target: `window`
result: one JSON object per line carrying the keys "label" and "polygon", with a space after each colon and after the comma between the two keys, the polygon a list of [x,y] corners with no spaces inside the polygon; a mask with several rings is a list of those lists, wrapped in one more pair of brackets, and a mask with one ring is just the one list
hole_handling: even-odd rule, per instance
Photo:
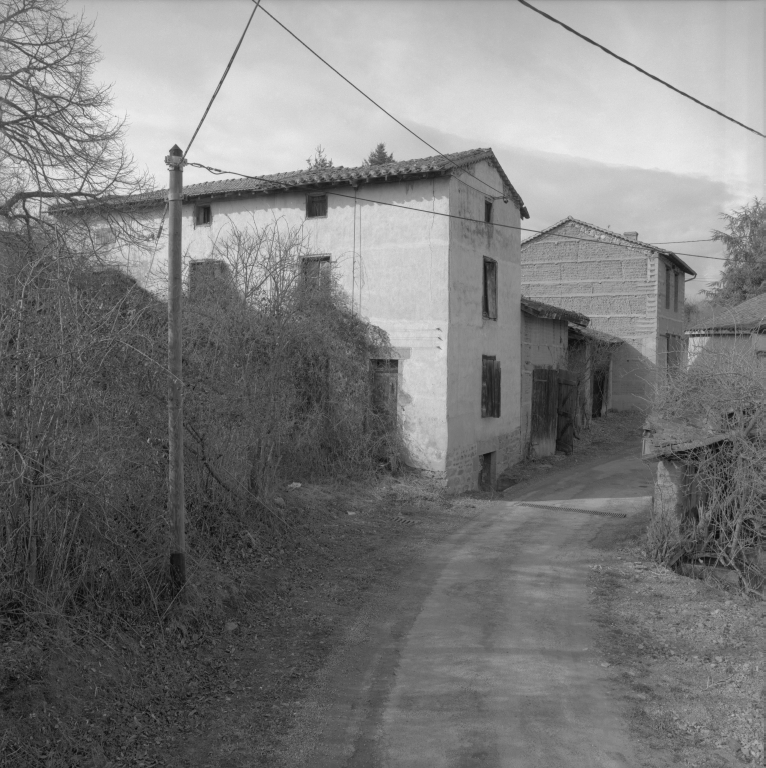
{"label": "window", "polygon": [[492,200],[487,199],[485,202],[485,223],[491,223],[492,219],[492,214],[493,204]]}
{"label": "window", "polygon": [[497,319],[497,262],[485,257],[483,261],[483,316],[489,319]]}
{"label": "window", "polygon": [[667,266],[665,268],[665,308],[670,309],[671,283],[671,268]]}
{"label": "window", "polygon": [[115,243],[116,241],[116,236],[110,227],[102,227],[94,230],[93,235],[93,239],[97,247],[106,247]]}
{"label": "window", "polygon": [[501,377],[500,364],[494,356],[482,356],[482,382],[481,405],[481,413],[482,417],[500,417],[501,384]]}
{"label": "window", "polygon": [[210,226],[212,221],[211,205],[196,205],[194,211],[194,223],[195,227],[200,226]]}
{"label": "window", "polygon": [[307,195],[306,214],[306,218],[326,217],[328,209],[327,194],[323,194],[321,195]]}
{"label": "window", "polygon": [[674,270],[674,312],[678,313],[679,286],[679,273]]}
{"label": "window", "polygon": [[331,270],[330,254],[321,254],[317,255],[307,256],[302,259],[302,276],[304,284],[310,287],[329,286]]}

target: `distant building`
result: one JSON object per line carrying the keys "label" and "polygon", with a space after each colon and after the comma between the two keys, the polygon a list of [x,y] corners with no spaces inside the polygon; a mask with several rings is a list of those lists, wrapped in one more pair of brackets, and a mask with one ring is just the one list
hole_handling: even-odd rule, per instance
{"label": "distant building", "polygon": [[713,316],[687,330],[689,363],[692,364],[703,351],[710,353],[721,352],[739,352],[745,355],[752,355],[766,366],[766,292],[732,307],[716,307]]}
{"label": "distant building", "polygon": [[695,272],[672,252],[638,240],[636,232],[620,234],[568,217],[522,242],[522,292],[531,298],[586,315],[591,321],[590,328],[620,338],[625,343],[615,351],[612,369],[609,407],[617,410],[647,407],[658,371],[671,373],[683,363],[685,352],[684,327],[684,283],[687,275],[694,276]]}
{"label": "distant building", "polygon": [[[520,457],[519,380],[520,219],[529,217],[523,203],[491,149],[478,149],[441,156],[353,168],[335,167],[276,174],[259,179],[220,180],[185,187],[182,227],[184,266],[205,274],[202,263],[212,256],[213,241],[233,225],[262,227],[271,224],[301,229],[309,248],[303,257],[303,274],[317,281],[332,268],[353,309],[387,332],[395,349],[392,359],[371,361],[373,372],[386,388],[386,400],[396,411],[409,445],[409,464],[445,479],[448,489],[456,492],[492,485],[497,474]],[[155,287],[166,266],[166,246],[161,242],[154,256],[137,250],[124,254],[123,264],[144,286]],[[166,191],[139,198],[146,219],[158,226],[162,218]]]}

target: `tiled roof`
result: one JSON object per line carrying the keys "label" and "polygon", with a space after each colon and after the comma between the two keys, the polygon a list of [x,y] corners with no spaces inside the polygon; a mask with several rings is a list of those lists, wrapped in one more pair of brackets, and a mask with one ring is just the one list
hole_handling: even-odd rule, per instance
{"label": "tiled roof", "polygon": [[686,333],[690,335],[705,335],[709,332],[733,331],[766,332],[766,292],[739,304],[734,307],[716,307],[714,315],[706,320],[687,329]]}
{"label": "tiled roof", "polygon": [[[503,181],[502,192],[510,197],[518,206],[523,218],[530,218],[522,199],[512,185],[491,148],[470,150],[448,154],[376,165],[348,168],[343,166],[308,170],[302,170],[266,175],[259,179],[243,178],[213,181],[189,185],[184,188],[184,200],[222,196],[243,196],[273,192],[289,189],[319,189],[350,184],[395,182],[403,179],[447,175],[486,159],[497,170]],[[167,196],[167,190],[159,190],[123,200],[135,204],[164,202]],[[477,188],[482,189],[483,185],[476,183]],[[486,188],[488,194],[492,193],[492,189]]]}
{"label": "tiled roof", "polygon": [[680,269],[687,274],[695,276],[697,273],[688,266],[685,262],[672,252],[658,247],[654,245],[629,238],[620,233],[605,229],[569,216],[521,242],[522,249],[531,242],[545,235],[553,233],[553,231],[565,224],[572,223],[577,224],[592,229],[617,240],[627,245],[644,248],[650,250],[655,253],[659,253],[667,258]]}
{"label": "tiled roof", "polygon": [[623,344],[624,340],[609,333],[591,328],[578,328],[576,329],[570,329],[570,331],[574,330],[576,334],[581,335],[588,339],[600,344],[618,346]]}
{"label": "tiled roof", "polygon": [[590,318],[578,312],[561,308],[522,296],[521,299],[521,310],[538,317],[559,320],[564,320],[585,327],[590,323]]}

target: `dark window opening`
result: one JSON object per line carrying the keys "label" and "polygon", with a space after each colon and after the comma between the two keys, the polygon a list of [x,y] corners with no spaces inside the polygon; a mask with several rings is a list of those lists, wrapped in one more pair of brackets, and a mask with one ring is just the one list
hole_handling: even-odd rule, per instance
{"label": "dark window opening", "polygon": [[307,197],[306,218],[323,217],[327,217],[328,205],[327,195],[310,195]]}
{"label": "dark window opening", "polygon": [[679,287],[679,273],[674,271],[674,312],[678,312]]}
{"label": "dark window opening", "polygon": [[309,287],[325,287],[329,286],[331,270],[330,255],[318,255],[316,256],[307,256],[302,259],[302,276],[304,284]]}
{"label": "dark window opening", "polygon": [[501,377],[500,362],[493,356],[488,356],[484,355],[482,358],[482,382],[481,405],[481,413],[482,417],[500,417],[501,383]]}
{"label": "dark window opening", "polygon": [[489,319],[497,319],[497,262],[485,257],[483,261],[483,316]]}
{"label": "dark window opening", "polygon": [[496,464],[495,452],[480,455],[480,469],[478,482],[479,490],[487,492],[493,490],[495,484]]}
{"label": "dark window opening", "polygon": [[211,205],[197,205],[194,210],[194,222],[195,226],[209,226],[212,221]]}
{"label": "dark window opening", "polygon": [[670,285],[671,269],[670,267],[665,267],[665,308],[670,310],[670,303],[671,289]]}
{"label": "dark window opening", "polygon": [[485,223],[491,223],[492,219],[493,202],[490,200],[485,200]]}

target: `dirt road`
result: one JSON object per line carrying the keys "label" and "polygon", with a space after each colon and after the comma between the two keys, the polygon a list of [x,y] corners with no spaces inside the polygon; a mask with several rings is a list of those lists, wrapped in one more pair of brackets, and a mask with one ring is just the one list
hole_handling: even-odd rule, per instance
{"label": "dirt road", "polygon": [[[295,766],[438,767],[623,767],[639,765],[628,732],[623,691],[595,647],[598,628],[589,603],[587,580],[595,556],[589,542],[618,532],[649,503],[651,473],[638,459],[623,457],[557,472],[495,502],[481,502],[478,516],[431,553],[396,594],[383,595],[359,622],[325,671],[316,695],[305,707],[286,764]],[[570,508],[627,515],[623,518],[529,506],[532,502],[560,505],[566,499]]]}

